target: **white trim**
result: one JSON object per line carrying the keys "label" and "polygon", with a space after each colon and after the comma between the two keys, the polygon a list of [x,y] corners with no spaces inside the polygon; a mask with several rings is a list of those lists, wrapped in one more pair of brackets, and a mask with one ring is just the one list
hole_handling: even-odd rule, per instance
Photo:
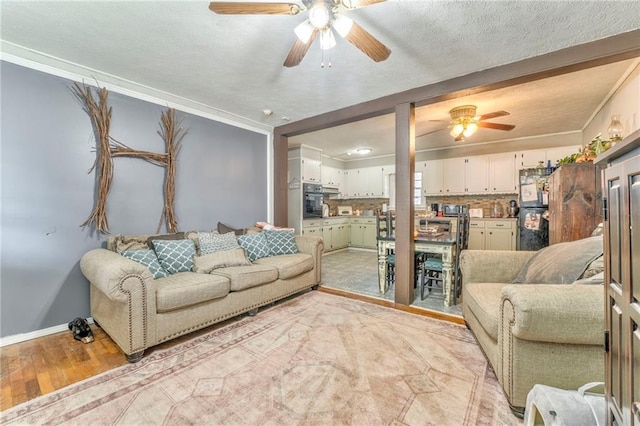
{"label": "white trim", "polygon": [[[66,331],[69,332],[68,324],[63,324],[29,332],[0,338],[0,347],[2,347],[14,344],[23,342],[45,336]],[[93,318],[89,317],[87,320],[89,324],[94,324]]]}
{"label": "white trim", "polygon": [[268,208],[266,221],[269,223],[274,223],[274,208],[275,210],[274,201],[274,160],[273,131],[267,135],[267,177],[266,181],[267,205]]}
{"label": "white trim", "polygon": [[112,92],[171,108],[219,122],[262,134],[272,133],[273,127],[218,109],[214,107],[169,93],[106,73],[58,58],[5,41],[0,40],[0,60],[1,60],[74,81],[92,86],[99,85]]}

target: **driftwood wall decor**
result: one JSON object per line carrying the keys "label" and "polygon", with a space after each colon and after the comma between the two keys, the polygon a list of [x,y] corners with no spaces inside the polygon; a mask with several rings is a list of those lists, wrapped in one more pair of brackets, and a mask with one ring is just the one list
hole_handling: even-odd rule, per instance
{"label": "driftwood wall decor", "polygon": [[158,226],[159,233],[164,218],[168,232],[178,232],[178,224],[174,211],[176,160],[182,145],[182,141],[188,132],[181,127],[182,120],[176,121],[175,110],[171,108],[161,113],[159,136],[165,141],[166,153],[157,153],[135,150],[110,136],[109,132],[112,110],[107,104],[108,92],[105,88],[96,89],[96,98],[91,87],[75,83],[72,92],[81,102],[85,111],[91,119],[97,141],[96,148],[96,159],[89,172],[96,170],[96,193],[94,207],[88,218],[81,226],[94,226],[96,230],[102,233],[109,233],[109,227],[106,212],[107,201],[113,177],[113,159],[117,157],[131,157],[140,158],[153,164],[165,167],[164,192],[164,205]]}

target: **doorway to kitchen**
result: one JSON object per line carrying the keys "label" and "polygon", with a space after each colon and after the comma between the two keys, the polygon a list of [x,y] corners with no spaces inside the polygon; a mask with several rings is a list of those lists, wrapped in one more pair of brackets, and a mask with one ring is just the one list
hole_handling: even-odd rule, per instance
{"label": "doorway to kitchen", "polygon": [[[323,255],[322,264],[322,287],[367,297],[393,302],[395,286],[391,286],[384,294],[379,291],[378,270],[378,257],[376,251],[350,248]],[[461,303],[453,306],[445,307],[442,291],[434,290],[421,300],[419,288],[414,288],[414,300],[411,306],[450,315],[461,316],[462,312]]]}

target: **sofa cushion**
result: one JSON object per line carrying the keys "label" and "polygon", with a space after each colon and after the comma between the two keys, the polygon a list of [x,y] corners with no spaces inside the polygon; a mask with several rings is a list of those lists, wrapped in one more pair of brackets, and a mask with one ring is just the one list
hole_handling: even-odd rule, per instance
{"label": "sofa cushion", "polygon": [[215,299],[224,297],[230,292],[230,283],[228,279],[222,276],[199,274],[192,272],[184,272],[175,274],[157,280],[156,301],[158,312],[166,312],[182,308]]}
{"label": "sofa cushion", "polygon": [[191,271],[193,264],[192,257],[196,254],[194,242],[189,239],[183,239],[181,240],[152,240],[152,242],[159,260],[164,269],[171,274],[181,272]]}
{"label": "sofa cushion", "polygon": [[541,249],[525,264],[512,283],[546,284],[571,284],[582,275],[593,260],[602,255],[603,251],[602,235],[569,242],[559,243]]}
{"label": "sofa cushion", "polygon": [[207,232],[200,232],[198,235],[198,239],[201,256],[219,251],[230,250],[239,247],[236,236],[233,232],[230,232],[223,234]]}
{"label": "sofa cushion", "polygon": [[121,255],[137,262],[147,267],[153,275],[155,279],[166,277],[170,274],[161,266],[161,265],[154,251],[149,249],[140,249],[136,250],[126,250],[121,253]]}
{"label": "sofa cushion", "polygon": [[274,266],[266,265],[253,264],[249,266],[239,266],[222,268],[213,270],[211,275],[218,275],[226,277],[230,280],[230,291],[238,291],[268,283],[274,281],[278,278],[278,271]]}
{"label": "sofa cushion", "polygon": [[246,257],[244,249],[238,246],[236,248],[229,250],[224,250],[193,257],[194,264],[193,271],[199,273],[203,273],[207,274],[216,269],[226,267],[247,265],[251,265],[251,263]]}
{"label": "sofa cushion", "polygon": [[168,234],[153,235],[148,237],[146,241],[147,244],[150,249],[154,249],[153,240],[181,240],[186,238],[184,232],[180,232],[176,233]]}
{"label": "sofa cushion", "polygon": [[508,284],[500,283],[466,283],[464,303],[470,311],[472,311],[484,329],[492,338],[497,340],[498,336],[499,319],[501,304],[501,291]]}
{"label": "sofa cushion", "polygon": [[252,262],[260,258],[267,257],[271,255],[268,243],[264,233],[260,231],[260,233],[244,235],[238,237],[238,242],[240,246],[246,249],[248,259]]}
{"label": "sofa cushion", "polygon": [[294,254],[290,254],[268,257],[256,260],[255,264],[274,266],[278,271],[278,278],[283,279],[287,279],[295,277],[305,272],[312,270],[314,266],[313,256],[303,253],[298,253]]}
{"label": "sofa cushion", "polygon": [[295,240],[295,235],[294,231],[286,230],[262,230],[265,236],[269,247],[270,255],[273,256],[293,254],[297,253],[298,251]]}

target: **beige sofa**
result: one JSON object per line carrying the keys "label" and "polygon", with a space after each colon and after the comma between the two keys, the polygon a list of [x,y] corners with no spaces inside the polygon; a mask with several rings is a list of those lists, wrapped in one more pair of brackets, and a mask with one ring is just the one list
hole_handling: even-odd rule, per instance
{"label": "beige sofa", "polygon": [[461,253],[461,267],[463,279],[463,315],[467,325],[473,333],[494,370],[514,413],[519,415],[523,413],[527,395],[534,384],[542,384],[565,389],[576,389],[587,382],[602,381],[604,377],[604,355],[603,344],[604,322],[604,291],[602,285],[568,284],[510,284],[536,252],[518,251],[500,251],[466,250]]}
{"label": "beige sofa", "polygon": [[[321,279],[321,259],[323,248],[322,238],[310,236],[295,236],[298,253],[261,258],[247,266],[238,266],[216,269],[207,274],[191,272],[180,272],[156,280],[146,267],[117,253],[115,237],[109,237],[106,249],[92,249],[82,257],[80,265],[83,273],[90,283],[90,301],[92,317],[123,351],[130,362],[138,362],[142,357],[145,349],[177,337],[246,312],[254,315],[260,307],[307,289],[317,287]],[[129,236],[129,240],[145,241],[148,236]]]}

